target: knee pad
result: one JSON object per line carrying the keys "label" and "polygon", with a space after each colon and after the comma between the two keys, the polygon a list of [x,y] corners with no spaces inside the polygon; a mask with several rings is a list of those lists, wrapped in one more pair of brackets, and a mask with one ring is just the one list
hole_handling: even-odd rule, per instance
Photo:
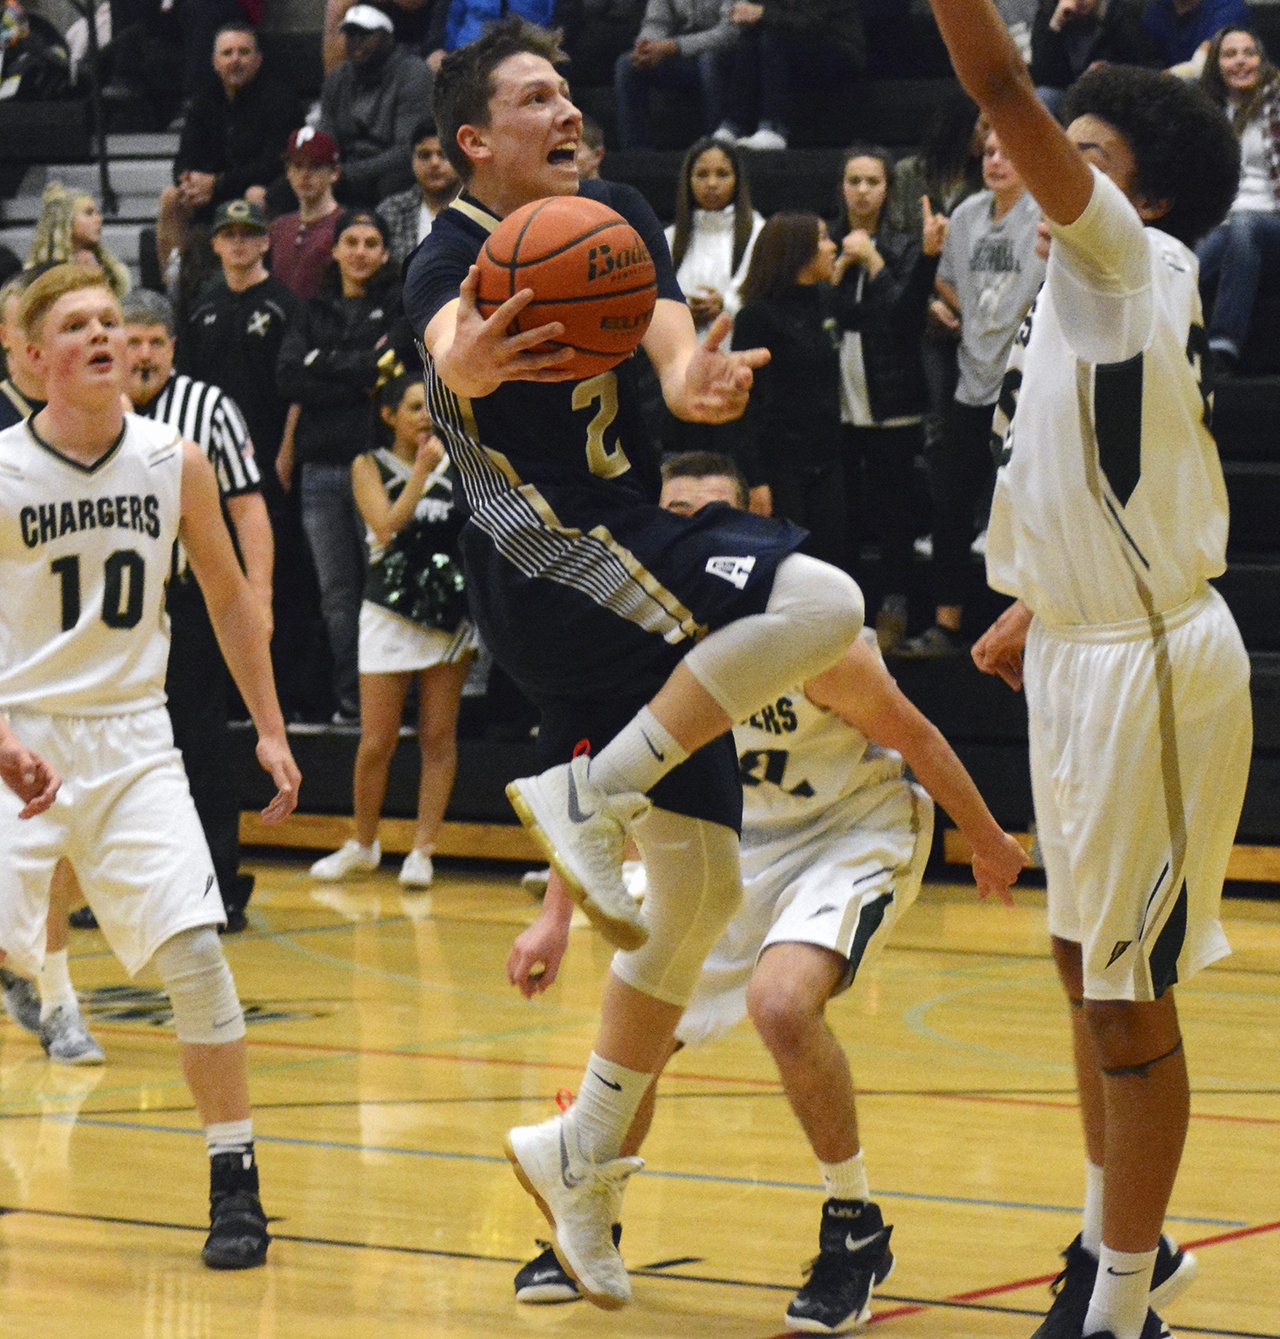
{"label": "knee pad", "polygon": [[738,907],[742,893],[736,834],[725,826],[655,808],[633,831],[645,863],[649,887],[644,908],[651,935],[642,949],[616,954],[611,968],[617,977],[643,993],[681,1007],[688,1003],[705,959]]}
{"label": "knee pad", "polygon": [[233,978],[215,929],[211,926],[199,926],[177,933],[157,949],[152,961],[170,998],[177,1038],[183,1043],[215,1045],[242,1039],[246,1032],[242,1010]]}

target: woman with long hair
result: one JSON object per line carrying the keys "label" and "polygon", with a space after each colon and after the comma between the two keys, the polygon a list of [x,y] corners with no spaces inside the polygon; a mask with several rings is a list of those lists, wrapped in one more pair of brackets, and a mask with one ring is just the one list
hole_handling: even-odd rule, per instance
{"label": "woman with long hair", "polygon": [[1258,288],[1267,275],[1274,281],[1280,257],[1280,72],[1270,63],[1256,34],[1246,26],[1230,25],[1217,34],[1210,44],[1200,86],[1227,112],[1242,149],[1239,190],[1226,220],[1196,247],[1201,266],[1201,286],[1206,295],[1216,289],[1207,324],[1210,346],[1231,370],[1242,358]]}
{"label": "woman with long hair", "polygon": [[923,418],[929,402],[920,352],[926,305],[932,289],[947,226],[946,216],[932,213],[927,194],[918,202],[915,228],[896,230],[891,220],[890,201],[894,184],[894,160],[887,148],[859,145],[844,154],[832,234],[841,249],[835,264],[838,318],[842,329],[840,361],[850,566],[857,562],[862,535],[870,531],[879,539],[881,602],[875,628],[883,650],[895,650],[907,631],[907,577],[916,533],[913,482],[914,463],[924,448]]}
{"label": "woman with long hair", "polygon": [[463,577],[455,546],[463,520],[454,507],[447,460],[427,410],[423,380],[398,369],[380,395],[381,420],[390,431],[391,444],[357,456],[350,469],[355,501],[367,529],[369,563],[360,615],[359,657],[361,736],[355,762],[353,788],[355,838],[311,866],[312,877],[332,882],[375,869],[382,858],[377,833],[391,759],[397,744],[408,689],[415,678],[419,689],[418,726],[421,766],[414,845],[402,865],[398,882],[409,888],[426,887],[433,879],[432,854],[457,769],[456,727],[462,692],[475,646],[467,618]]}
{"label": "woman with long hair", "polygon": [[131,287],[128,269],[101,242],[103,216],[92,194],[70,192],[64,184],[55,181],[46,186],[42,198],[42,209],[28,254],[27,268],[69,262],[101,269],[117,298],[123,297]]}
{"label": "woman with long hair", "polygon": [[761,230],[742,289],[743,303],[732,334],[735,348],[769,348],[770,362],[755,372],[752,393],[739,429],[739,449],[745,474],[752,486],[767,485],[772,512],[810,530],[804,551],[841,567],[847,562],[845,482],[842,461],[839,332],[831,286],[838,251],[823,222],[816,214],[785,212],[772,216]]}
{"label": "woman with long hair", "polygon": [[351,481],[351,462],[371,447],[374,419],[373,395],[382,371],[396,360],[396,339],[402,339],[404,326],[394,268],[389,265],[386,230],[376,211],[352,208],[336,224],[332,263],[317,296],[304,304],[282,342],[277,371],[280,394],[300,407],[291,456],[283,447],[276,468],[287,488],[298,473],[303,525],[320,583],[322,609],[334,662],[334,684],[338,707],[336,720],[354,723],[358,716],[358,629],[365,565],[363,530],[356,512]]}

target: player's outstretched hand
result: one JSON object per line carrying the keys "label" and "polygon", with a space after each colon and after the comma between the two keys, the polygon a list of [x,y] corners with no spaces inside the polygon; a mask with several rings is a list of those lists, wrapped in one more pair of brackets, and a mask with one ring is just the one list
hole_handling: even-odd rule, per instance
{"label": "player's outstretched hand", "polygon": [[61,784],[61,779],[51,764],[21,743],[6,725],[0,722],[0,778],[8,788],[25,803],[18,817],[28,820],[46,811],[53,803]]}
{"label": "player's outstretched hand", "polygon": [[732,319],[723,312],[712,324],[705,341],[690,357],[686,375],[686,404],[681,416],[693,421],[715,423],[734,421],[744,413],[753,380],[754,370],[764,366],[770,359],[769,349],[760,348],[728,352],[721,347],[732,327]]}
{"label": "player's outstretched hand", "polygon": [[301,775],[292,755],[287,742],[283,737],[260,736],[256,748],[256,755],[260,765],[271,777],[277,788],[277,794],[260,814],[265,824],[274,825],[282,821],[296,809],[301,781]]}
{"label": "player's outstretched hand", "polygon": [[1021,690],[1023,680],[1023,653],[1033,613],[1019,599],[1002,613],[995,623],[975,642],[971,653],[975,664],[982,672],[999,676],[1015,691]]}
{"label": "player's outstretched hand", "polygon": [[474,399],[489,395],[505,382],[515,380],[552,381],[565,379],[564,365],[574,357],[569,347],[547,351],[538,347],[564,334],[563,324],[554,321],[517,335],[508,333],[513,321],[535,297],[532,289],[521,289],[485,319],[476,305],[480,269],[472,265],[460,288],[453,341],[438,364],[442,380],[457,394]]}
{"label": "player's outstretched hand", "polygon": [[1029,867],[1030,859],[1020,843],[1008,833],[1002,832],[1000,836],[1001,840],[990,849],[973,853],[972,866],[980,900],[995,895],[1007,906],[1014,906],[1014,901],[1010,889],[1023,869]]}

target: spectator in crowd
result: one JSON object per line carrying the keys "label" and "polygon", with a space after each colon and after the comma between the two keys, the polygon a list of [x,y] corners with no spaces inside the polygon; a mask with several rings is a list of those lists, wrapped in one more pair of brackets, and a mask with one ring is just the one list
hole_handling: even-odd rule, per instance
{"label": "spectator in crowd", "polygon": [[280,174],[279,161],[290,127],[296,120],[296,95],[276,71],[263,75],[263,61],[254,30],[242,19],[219,28],[212,47],[215,80],[210,80],[187,114],[173,168],[174,183],[163,190],[156,227],[156,244],[161,273],[168,273],[174,251],[180,251],[193,224],[207,225],[218,205],[229,199],[246,198],[262,206],[269,186]]}
{"label": "spectator in crowd", "polygon": [[1269,61],[1256,34],[1247,27],[1229,26],[1213,37],[1201,83],[1212,99],[1226,110],[1241,144],[1241,172],[1238,192],[1226,220],[1197,245],[1203,291],[1213,295],[1207,327],[1210,346],[1228,371],[1237,368],[1244,350],[1259,286],[1275,283],[1280,262],[1280,73]]}
{"label": "spectator in crowd", "polygon": [[846,448],[844,468],[848,505],[848,566],[853,572],[863,534],[872,533],[880,541],[882,597],[875,630],[882,650],[897,649],[907,628],[907,582],[916,532],[913,482],[914,464],[924,447],[923,418],[928,401],[920,350],[925,308],[932,289],[947,228],[946,215],[932,213],[927,194],[919,199],[923,222],[908,232],[892,228],[887,204],[894,185],[892,154],[884,148],[857,145],[846,152],[839,187],[839,210],[831,232],[840,248],[834,276],[840,325],[841,412]]}
{"label": "spectator in crowd", "polygon": [[409,889],[427,887],[433,879],[432,854],[453,784],[457,761],[457,722],[461,696],[476,644],[469,623],[457,542],[463,518],[455,508],[447,458],[427,412],[424,381],[398,366],[380,394],[381,418],[391,433],[391,444],[357,456],[350,470],[356,503],[365,525],[370,557],[360,615],[359,655],[361,732],[353,780],[355,838],[311,866],[312,877],[329,881],[376,869],[382,856],[377,831],[391,759],[398,742],[408,688],[416,676],[419,692],[418,726],[421,766],[414,845],[402,865],[398,881]]}
{"label": "spectator in crowd", "polygon": [[860,76],[866,64],[865,36],[856,0],[734,0],[728,14],[738,33],[730,54],[730,116],[722,128],[723,134],[738,134],[752,124],[756,130],[737,141],[744,148],[775,151],[786,149],[794,117],[796,95],[802,90],[809,99],[820,89],[846,86]]}
{"label": "spectator in crowd", "polygon": [[412,152],[411,163],[416,183],[413,187],[383,200],[377,210],[387,225],[391,263],[398,269],[410,253],[428,234],[437,214],[455,198],[460,188],[460,182],[456,171],[443,152],[434,118],[427,112],[412,131]]}
{"label": "spectator in crowd", "polygon": [[117,297],[122,297],[131,286],[128,270],[101,241],[103,217],[96,201],[89,193],[72,193],[62,183],[55,181],[45,187],[42,197],[42,209],[28,253],[27,268],[43,267],[68,261],[101,269]]}
{"label": "spectator in crowd", "polygon": [[919,221],[919,200],[922,195],[928,195],[932,212],[949,216],[960,202],[983,189],[983,155],[987,129],[977,106],[958,86],[944,95],[930,122],[918,153],[900,161],[895,170],[895,186],[889,198],[890,224],[896,231],[911,231]]}
{"label": "spectator in crowd", "polygon": [[413,132],[423,113],[431,104],[433,74],[422,58],[395,42],[392,22],[387,13],[370,4],[357,4],[344,13],[340,29],[346,44],[347,59],[326,77],[321,94],[319,127],[338,142],[343,168],[340,194],[347,203],[371,206],[405,187],[413,180],[408,161]]}
{"label": "spectator in crowd", "polygon": [[1249,24],[1250,16],[1246,0],[1148,0],[1143,13],[1143,24],[1154,45],[1160,65],[1176,69],[1177,73],[1197,78],[1200,74],[1210,41],[1215,34],[1228,25]]}
{"label": "spectator in crowd", "polygon": [[943,432],[930,458],[930,487],[933,509],[932,573],[936,606],[936,623],[898,649],[901,657],[930,660],[961,654],[966,648],[961,636],[964,596],[977,509],[988,506],[994,468],[990,444],[993,413],[1001,392],[1012,341],[1044,279],[1045,263],[1036,250],[1040,210],[992,132],[987,135],[982,166],[987,189],[963,202],[952,216],[936,280],[937,295],[932,303],[940,320],[959,328],[958,383]]}
{"label": "spectator in crowd", "polygon": [[588,114],[583,114],[581,132],[576,157],[580,181],[600,179],[602,165],[606,150],[604,135],[600,123]]}
{"label": "spectator in crowd", "polygon": [[319,295],[302,306],[282,345],[277,372],[280,394],[301,407],[291,450],[286,442],[276,466],[286,487],[297,472],[303,525],[319,579],[322,609],[333,659],[338,723],[356,723],[359,718],[358,673],[358,629],[365,568],[364,541],[352,494],[351,465],[356,456],[370,449],[373,427],[372,396],[382,370],[395,362],[400,308],[396,272],[390,264],[383,221],[372,211],[353,209],[343,213],[337,226],[332,263]]}
{"label": "spectator in crowd", "polygon": [[[211,462],[249,586],[270,616],[274,544],[247,427],[237,405],[218,387],[174,372],[175,333],[173,308],[164,296],[141,288],[124,300],[127,392],[135,413],[165,423],[202,448]],[[165,688],[175,743],[181,752],[196,809],[210,849],[230,932],[242,930],[254,878],[238,874],[240,801],[228,764],[227,673],[200,589],[180,543],[175,548],[165,605],[171,626],[171,643]]]}
{"label": "spectator in crowd", "polygon": [[839,340],[831,287],[837,250],[824,222],[813,214],[784,212],[771,217],[761,229],[742,288],[742,304],[732,334],[734,348],[768,348],[771,360],[757,371],[739,434],[741,462],[752,490],[765,485],[772,514],[790,520],[810,531],[802,551],[841,567],[847,555],[845,482],[842,460]]}
{"label": "spectator in crowd", "polygon": [[607,86],[612,84],[618,57],[631,50],[644,17],[645,0],[556,0],[555,20],[565,31],[564,43],[575,88]]}
{"label": "spectator in crowd", "polygon": [[337,140],[328,134],[306,125],[290,133],[285,148],[285,175],[298,201],[299,210],[276,217],[270,224],[270,261],[272,273],[304,302],[317,295],[323,275],[331,262],[335,227],[342,211],[333,192],[341,172]]}
{"label": "spectator in crowd", "polygon": [[614,76],[617,103],[619,144],[625,150],[656,148],[650,124],[649,101],[654,88],[672,89],[699,98],[703,133],[711,135],[727,118],[727,54],[736,37],[736,27],[730,16],[733,0],[648,0],[642,25],[631,49],[618,56]]}
{"label": "spectator in crowd", "polygon": [[1067,88],[1093,64],[1102,63],[1158,66],[1160,57],[1142,21],[1142,0],[1040,0],[1031,35],[1031,75],[1042,101],[1057,117]]}
{"label": "spectator in crowd", "polygon": [[[420,54],[427,54],[441,43],[435,33],[443,34],[444,14],[440,11],[447,10],[447,0],[441,5],[433,0],[379,0],[378,6],[391,17],[395,39]],[[325,75],[332,72],[346,59],[346,47],[341,27],[345,14],[361,0],[325,0],[322,57]]]}

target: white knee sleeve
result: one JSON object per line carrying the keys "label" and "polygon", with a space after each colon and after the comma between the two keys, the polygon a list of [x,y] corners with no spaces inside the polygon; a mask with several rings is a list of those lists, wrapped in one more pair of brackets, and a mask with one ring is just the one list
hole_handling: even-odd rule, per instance
{"label": "white knee sleeve", "polygon": [[635,989],[682,1008],[689,1000],[707,954],[719,938],[741,900],[737,834],[722,825],[654,808],[633,830],[644,861],[649,882],[644,911],[650,926],[650,938],[640,950],[616,953],[611,967],[615,975]]}
{"label": "white knee sleeve", "polygon": [[181,1042],[214,1045],[237,1040],[245,1036],[244,1018],[234,981],[215,929],[210,926],[199,926],[180,932],[161,945],[153,955],[152,961],[170,998],[177,1037]]}
{"label": "white knee sleeve", "polygon": [[687,653],[683,662],[733,722],[741,722],[782,693],[807,681],[829,667],[847,650],[862,628],[864,617],[863,596],[856,582],[840,569],[799,553],[787,556],[777,567],[770,597],[763,614],[744,617],[717,630]]}

